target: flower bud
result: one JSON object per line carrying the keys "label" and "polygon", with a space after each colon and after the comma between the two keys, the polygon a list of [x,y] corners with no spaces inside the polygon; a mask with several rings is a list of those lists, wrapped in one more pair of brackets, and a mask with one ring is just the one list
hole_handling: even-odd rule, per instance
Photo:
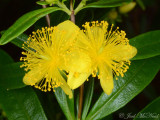
{"label": "flower bud", "polygon": [[119,7],[119,12],[123,14],[127,13],[134,9],[136,5],[136,2],[130,2],[129,4],[125,4]]}
{"label": "flower bud", "polygon": [[108,18],[111,20],[116,20],[118,16],[118,14],[116,10],[111,10],[108,14]]}
{"label": "flower bud", "polygon": [[58,0],[46,0],[47,3],[51,4],[56,2]]}

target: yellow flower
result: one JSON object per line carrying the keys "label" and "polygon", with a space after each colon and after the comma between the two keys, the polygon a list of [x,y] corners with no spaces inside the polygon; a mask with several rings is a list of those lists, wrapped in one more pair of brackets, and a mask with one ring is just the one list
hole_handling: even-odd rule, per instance
{"label": "yellow flower", "polygon": [[109,95],[112,91],[114,86],[113,83],[113,74],[116,76],[121,76],[123,77],[125,72],[126,72],[129,67],[130,63],[130,59],[136,55],[137,51],[137,49],[129,44],[129,40],[125,37],[126,33],[123,31],[119,31],[118,28],[114,31],[112,31],[113,25],[111,26],[110,30],[106,30],[108,29],[108,23],[104,21],[100,22],[94,22],[90,23],[88,22],[84,25],[82,26],[85,28],[83,31],[79,32],[76,43],[77,53],[78,58],[74,57],[72,57],[72,61],[70,64],[68,79],[68,85],[72,88],[70,89],[75,89],[84,83],[91,74],[95,78],[97,74],[100,81],[100,83],[105,93]]}
{"label": "yellow flower", "polygon": [[[56,27],[44,28],[41,29],[43,30],[38,30],[35,32],[29,37],[27,42],[25,42],[24,47],[27,51],[28,52],[23,52],[21,53],[25,56],[20,58],[21,61],[24,61],[24,64],[20,67],[25,67],[25,70],[28,71],[25,75],[23,79],[24,84],[35,86],[35,87],[40,89],[43,91],[50,91],[57,87],[61,87],[67,95],[71,98],[73,97],[72,92],[70,88],[65,80],[62,76],[62,74],[66,74],[62,71],[67,65],[68,61],[67,54],[70,54],[73,43],[77,34],[72,27],[68,23],[68,21],[67,21],[60,24]],[[66,31],[62,29],[64,28],[62,27],[70,28],[70,29]]]}

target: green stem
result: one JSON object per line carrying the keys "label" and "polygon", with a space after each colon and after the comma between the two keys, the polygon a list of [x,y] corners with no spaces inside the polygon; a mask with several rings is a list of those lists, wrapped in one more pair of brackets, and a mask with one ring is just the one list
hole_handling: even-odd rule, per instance
{"label": "green stem", "polygon": [[82,8],[86,5],[86,1],[88,0],[82,0],[81,2],[77,7],[74,12],[75,14],[75,15],[82,9],[84,9]]}
{"label": "green stem", "polygon": [[56,3],[59,7],[63,9],[63,11],[67,13],[69,15],[71,15],[71,11],[67,8],[65,4],[60,2],[61,1],[57,1]]}

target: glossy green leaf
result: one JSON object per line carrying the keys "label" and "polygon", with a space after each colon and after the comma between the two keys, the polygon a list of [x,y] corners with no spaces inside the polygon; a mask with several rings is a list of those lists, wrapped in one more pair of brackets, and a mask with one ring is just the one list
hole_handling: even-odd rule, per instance
{"label": "glossy green leaf", "polygon": [[[20,48],[22,48],[22,45],[25,44],[23,43],[27,41],[28,37],[26,34],[23,33],[17,37],[10,42]],[[24,47],[23,49],[25,49]]]}
{"label": "glossy green leaf", "polygon": [[22,81],[22,79],[25,73],[23,69],[20,68],[20,65],[23,63],[14,63],[13,59],[4,51],[1,48],[0,51],[0,87],[7,89],[11,89],[20,88],[26,86]]}
{"label": "glossy green leaf", "polygon": [[133,60],[144,59],[152,57],[159,55],[160,55],[160,30],[156,30],[158,31],[153,31],[142,34],[131,39],[130,40],[130,44],[136,47],[138,51],[137,55],[133,58]]}
{"label": "glossy green leaf", "polygon": [[55,95],[58,102],[63,112],[68,120],[74,120],[75,119],[74,110],[74,98],[70,99],[69,98],[64,92],[61,88],[56,88],[55,91]]}
{"label": "glossy green leaf", "polygon": [[[22,46],[24,43],[25,42],[28,40],[28,35],[27,35],[23,33],[22,34],[12,40],[11,43],[15,45],[20,48],[24,49],[26,48],[22,48]],[[1,31],[0,33],[3,35],[5,32],[6,31]]]}
{"label": "glossy green leaf", "polygon": [[86,89],[84,89],[85,93],[83,94],[85,94],[84,98],[84,102],[82,114],[82,120],[85,120],[86,117],[90,107],[92,99],[94,88],[94,78],[91,78],[89,81],[88,86],[87,84],[87,87],[85,83]]}
{"label": "glossy green leaf", "polygon": [[121,6],[122,4],[131,2],[133,0],[99,0],[96,2],[90,3],[85,6],[84,8],[91,8],[89,7],[96,8],[101,8],[114,7]]}
{"label": "glossy green leaf", "polygon": [[0,40],[0,45],[3,45],[9,42],[21,34],[27,29],[31,26],[38,20],[43,17],[47,14],[51,13],[58,10],[62,10],[61,8],[53,7],[47,7],[49,8],[40,9],[33,11],[30,12],[24,15],[20,18],[7,30],[5,32],[2,36]]}
{"label": "glossy green leaf", "polygon": [[87,8],[104,8],[113,7],[117,7],[123,5],[124,3],[128,3],[132,1],[133,0],[98,0],[94,1],[94,0],[93,1],[87,0],[82,0],[82,1],[79,6],[75,9],[75,14],[76,14],[81,10]]}
{"label": "glossy green leaf", "polygon": [[159,120],[160,118],[160,106],[159,108],[160,104],[160,97],[159,97],[153,101],[148,105],[141,111],[140,111],[134,119],[135,120],[147,120],[145,119],[150,120]]}
{"label": "glossy green leaf", "polygon": [[62,112],[62,111],[56,99],[54,93],[53,95],[53,91],[49,92],[44,92],[38,89],[34,89],[34,90],[36,93],[39,99],[39,101],[40,101],[44,111],[45,111],[46,117],[47,115],[48,120],[52,120],[54,118],[56,120],[57,120],[57,118],[60,120],[61,120],[66,117],[61,114]]}
{"label": "glossy green leaf", "polygon": [[19,63],[14,63],[3,65],[0,67],[0,87],[10,90],[9,89],[23,88],[22,87],[26,86],[23,82],[23,77],[25,73],[23,68],[20,68],[20,65],[23,63],[17,62]]}
{"label": "glossy green leaf", "polygon": [[11,120],[47,120],[47,118],[45,114],[39,101],[37,96],[31,87],[27,87],[19,89],[14,90],[10,90],[8,91],[0,87],[0,105],[7,115],[8,119]]}
{"label": "glossy green leaf", "polygon": [[39,5],[47,5],[50,4],[45,1],[37,1],[36,3]]}
{"label": "glossy green leaf", "polygon": [[4,50],[0,49],[0,66],[11,63],[15,62],[14,61],[9,54],[7,54]]}
{"label": "glossy green leaf", "polygon": [[130,69],[126,72],[124,77],[119,77],[119,79],[118,80],[114,80],[114,89],[111,95],[107,95],[103,92],[102,94],[91,110],[87,117],[87,120],[95,120],[100,119],[108,115],[124,106],[138,94],[151,82],[159,70],[160,66],[159,60],[160,62],[160,56],[156,56],[158,57],[149,58],[149,59],[133,61],[131,64]]}

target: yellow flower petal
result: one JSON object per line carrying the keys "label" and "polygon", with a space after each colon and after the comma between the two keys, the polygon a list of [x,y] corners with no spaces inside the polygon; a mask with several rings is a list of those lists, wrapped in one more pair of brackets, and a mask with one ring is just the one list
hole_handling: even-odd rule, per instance
{"label": "yellow flower petal", "polygon": [[78,32],[79,34],[80,28],[77,26],[72,22],[68,20],[66,21],[65,21],[61,23],[57,26],[58,29],[63,31],[67,33],[65,36],[65,39],[70,40],[75,40],[75,37],[76,39]]}
{"label": "yellow flower petal", "polygon": [[89,69],[91,66],[91,61],[90,57],[86,54],[84,53],[80,53],[82,52],[76,50],[72,52],[71,55],[66,56],[69,58],[68,65],[66,69],[68,71],[81,72],[79,73],[84,72],[91,72],[89,70],[91,69]]}
{"label": "yellow flower petal", "polygon": [[113,78],[112,70],[109,66],[105,64],[102,64],[98,66],[99,70],[99,74],[100,82],[101,86],[106,94],[109,95],[111,94],[114,87]]}
{"label": "yellow flower petal", "polygon": [[26,74],[23,79],[23,82],[27,85],[35,85],[35,83],[39,82],[43,77],[44,75],[41,73],[40,72],[38,69],[33,69],[27,73]]}
{"label": "yellow flower petal", "polygon": [[68,57],[70,57],[69,65],[67,69],[67,71],[69,71],[68,79],[67,81],[68,85],[72,88],[70,89],[75,89],[81,85],[86,81],[89,76],[91,72],[91,62],[90,58],[87,54],[83,53],[81,53],[78,51],[74,51],[72,55]]}
{"label": "yellow flower petal", "polygon": [[73,99],[73,95],[72,91],[69,86],[64,79],[61,80],[62,84],[60,86],[67,95],[69,95],[70,100],[72,97]]}
{"label": "yellow flower petal", "polygon": [[115,46],[114,46],[110,47],[112,46],[107,46],[105,49],[106,53],[110,53],[110,55],[112,59],[120,61],[121,60],[128,60],[134,57],[137,53],[137,49],[134,47],[130,45],[117,45]]}
{"label": "yellow flower petal", "polygon": [[82,85],[87,79],[91,73],[84,73],[74,72],[70,72],[68,76],[68,81],[67,82],[71,89],[75,89]]}

